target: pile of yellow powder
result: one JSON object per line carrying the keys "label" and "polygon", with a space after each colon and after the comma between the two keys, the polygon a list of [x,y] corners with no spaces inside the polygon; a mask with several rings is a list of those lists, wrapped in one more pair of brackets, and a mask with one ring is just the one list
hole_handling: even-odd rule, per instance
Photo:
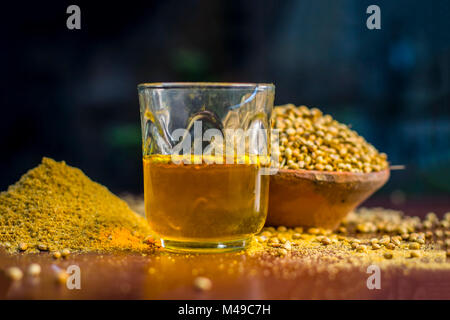
{"label": "pile of yellow powder", "polygon": [[150,230],[145,219],[131,210],[125,202],[114,195],[105,187],[91,180],[79,169],[69,166],[64,162],[57,162],[48,158],[43,158],[42,163],[22,176],[20,180],[0,194],[0,246],[11,252],[21,251],[25,252],[52,251],[67,249],[79,252],[107,252],[120,250],[135,251],[143,251],[148,249],[153,245],[148,237]]}

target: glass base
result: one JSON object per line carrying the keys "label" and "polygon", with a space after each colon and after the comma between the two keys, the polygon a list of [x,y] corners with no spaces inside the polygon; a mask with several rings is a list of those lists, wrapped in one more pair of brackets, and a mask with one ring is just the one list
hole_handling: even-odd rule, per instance
{"label": "glass base", "polygon": [[169,240],[161,239],[161,243],[162,247],[169,251],[178,252],[185,252],[208,253],[212,253],[229,252],[243,250],[250,244],[251,238],[246,238],[246,239],[227,241],[215,242],[189,241],[185,241]]}

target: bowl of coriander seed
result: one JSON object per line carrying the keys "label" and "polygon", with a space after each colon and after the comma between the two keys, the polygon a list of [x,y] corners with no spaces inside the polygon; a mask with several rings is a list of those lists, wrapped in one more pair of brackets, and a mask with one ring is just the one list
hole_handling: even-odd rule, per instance
{"label": "bowl of coriander seed", "polygon": [[345,216],[385,184],[390,176],[389,164],[385,153],[381,153],[361,136],[348,126],[335,120],[329,114],[323,114],[319,109],[289,104],[275,107],[273,111],[272,127],[279,130],[279,156],[280,168],[276,174],[270,177],[269,204],[266,225],[294,227],[318,227],[326,229],[335,229]]}

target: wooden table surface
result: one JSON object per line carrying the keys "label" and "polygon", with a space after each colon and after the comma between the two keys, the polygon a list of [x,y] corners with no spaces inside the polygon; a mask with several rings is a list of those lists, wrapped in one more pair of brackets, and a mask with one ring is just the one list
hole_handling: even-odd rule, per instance
{"label": "wooden table surface", "polygon": [[[54,260],[48,253],[22,255],[18,254],[12,255],[1,252],[0,257],[0,268],[4,271],[7,267],[16,266],[25,271],[31,263],[39,263],[42,268],[41,276],[34,278],[25,274],[21,281],[12,281],[0,272],[0,299],[450,299],[450,270],[411,270],[406,273],[400,268],[393,267],[386,270],[381,270],[381,290],[368,290],[366,282],[370,275],[360,268],[355,267],[332,274],[326,271],[326,266],[319,271],[302,268],[301,262],[284,257],[283,259],[273,256],[255,257],[237,253],[189,255],[156,252],[145,255],[135,254],[119,254],[111,255],[89,254],[72,255],[65,259]],[[71,265],[79,265],[81,272],[81,289],[68,289],[65,284],[56,282],[55,270],[66,268]],[[194,279],[198,276],[205,276],[213,282],[210,290],[202,291],[194,286]]]}

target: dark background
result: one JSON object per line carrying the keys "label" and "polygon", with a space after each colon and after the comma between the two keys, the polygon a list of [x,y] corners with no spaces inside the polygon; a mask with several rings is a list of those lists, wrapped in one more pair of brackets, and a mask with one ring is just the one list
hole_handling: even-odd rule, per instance
{"label": "dark background", "polygon": [[[349,124],[380,150],[387,153],[392,164],[406,164],[406,170],[393,172],[390,182],[373,198],[393,207],[406,203],[439,205],[450,210],[450,0],[419,1],[413,0],[391,1],[313,1],[180,1],[110,2],[73,0],[54,2],[38,1],[1,3],[1,126],[0,189],[4,190],[26,171],[39,163],[42,156],[48,156],[81,168],[91,178],[104,184],[116,192],[142,193],[142,179],[139,112],[136,85],[141,82],[186,81],[273,82],[276,86],[276,104],[292,103],[318,107],[342,122]],[[366,7],[375,3],[381,7],[381,30],[367,30],[366,25]],[[66,9],[72,3],[81,7],[81,30],[67,30],[66,25]]]}

